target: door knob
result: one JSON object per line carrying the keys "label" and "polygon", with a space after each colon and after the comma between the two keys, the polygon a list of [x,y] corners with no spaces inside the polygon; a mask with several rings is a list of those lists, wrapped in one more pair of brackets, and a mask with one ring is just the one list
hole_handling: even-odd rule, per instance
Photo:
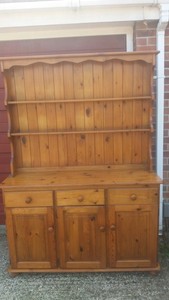
{"label": "door knob", "polygon": [[110,227],[111,230],[115,230],[115,228],[116,228],[114,224],[113,223]]}
{"label": "door knob", "polygon": [[78,201],[81,202],[85,199],[84,198],[81,194],[79,197],[78,195]]}
{"label": "door knob", "polygon": [[100,228],[99,228],[101,232],[104,232],[105,230],[105,226],[100,226]]}
{"label": "door knob", "polygon": [[48,228],[48,230],[49,232],[53,232],[54,228],[52,226]]}
{"label": "door knob", "polygon": [[26,203],[28,204],[32,202],[32,198],[31,197],[27,197],[25,200]]}
{"label": "door knob", "polygon": [[132,194],[130,197],[132,201],[135,201],[137,199],[137,195],[136,194]]}

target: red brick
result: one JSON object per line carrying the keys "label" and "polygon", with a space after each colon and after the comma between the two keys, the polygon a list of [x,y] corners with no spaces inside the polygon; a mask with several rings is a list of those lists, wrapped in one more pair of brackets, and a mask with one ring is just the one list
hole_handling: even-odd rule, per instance
{"label": "red brick", "polygon": [[166,34],[165,39],[165,45],[169,45],[169,31],[168,33],[168,37]]}
{"label": "red brick", "polygon": [[9,143],[9,140],[6,133],[0,133],[0,144],[5,144]]}
{"label": "red brick", "polygon": [[1,163],[6,164],[10,164],[10,160],[11,154],[9,153],[1,153],[0,156],[0,164],[3,164]]}
{"label": "red brick", "polygon": [[164,126],[165,129],[169,129],[169,123],[165,123]]}
{"label": "red brick", "polygon": [[4,181],[9,175],[11,173],[7,172],[9,173],[0,173],[0,182]]}
{"label": "red brick", "polygon": [[169,68],[166,68],[165,71],[165,76],[169,76]]}
{"label": "red brick", "polygon": [[[0,88],[0,102],[2,102],[4,105],[4,102],[5,92],[3,88]],[[0,105],[1,105],[2,104],[0,104]]]}
{"label": "red brick", "polygon": [[165,110],[165,114],[169,115],[169,108],[165,108],[164,112]]}
{"label": "red brick", "polygon": [[7,144],[1,144],[0,149],[0,153],[10,153],[10,144],[9,143]]}
{"label": "red brick", "polygon": [[164,135],[165,137],[169,137],[169,130],[164,128]]}
{"label": "red brick", "polygon": [[141,36],[141,38],[137,38],[137,46],[147,45],[147,38],[145,37],[142,38]]}
{"label": "red brick", "polygon": [[169,93],[165,93],[164,96],[165,101],[167,101],[169,98]]}
{"label": "red brick", "polygon": [[5,224],[5,215],[4,214],[0,214],[0,223],[1,225]]}
{"label": "red brick", "polygon": [[2,73],[0,71],[0,88],[4,88],[4,82]]}
{"label": "red brick", "polygon": [[136,46],[136,51],[149,51],[156,50],[154,46]]}
{"label": "red brick", "polygon": [[0,111],[0,123],[8,122],[7,121],[7,112],[5,111]]}
{"label": "red brick", "polygon": [[154,37],[150,37],[146,40],[148,41],[148,45],[156,45],[156,38]]}
{"label": "red brick", "polygon": [[4,170],[2,171],[9,174],[10,172],[10,164],[1,164],[0,166],[0,170]]}
{"label": "red brick", "polygon": [[137,30],[136,33],[136,37],[155,37],[156,35],[156,30],[155,29],[152,29],[148,30]]}
{"label": "red brick", "polygon": [[0,122],[0,132],[7,132],[8,130],[8,123],[7,122],[3,123]]}
{"label": "red brick", "polygon": [[158,21],[154,20],[156,21],[152,20],[154,21],[140,21],[136,22],[135,26],[135,30],[138,30],[143,29],[141,30],[153,29],[157,27]]}
{"label": "red brick", "polygon": [[169,53],[165,53],[165,60],[169,61]]}
{"label": "red brick", "polygon": [[169,45],[165,45],[165,52],[169,52]]}
{"label": "red brick", "polygon": [[165,78],[165,84],[169,84],[169,78]]}
{"label": "red brick", "polygon": [[169,199],[169,192],[164,192],[164,199]]}
{"label": "red brick", "polygon": [[165,92],[169,92],[169,84],[165,84],[164,88]]}
{"label": "red brick", "polygon": [[3,202],[0,198],[0,214],[4,213],[4,209]]}
{"label": "red brick", "polygon": [[169,99],[167,99],[164,101],[165,109],[167,107],[168,109],[169,105]]}
{"label": "red brick", "polygon": [[164,137],[164,143],[169,144],[169,137]]}

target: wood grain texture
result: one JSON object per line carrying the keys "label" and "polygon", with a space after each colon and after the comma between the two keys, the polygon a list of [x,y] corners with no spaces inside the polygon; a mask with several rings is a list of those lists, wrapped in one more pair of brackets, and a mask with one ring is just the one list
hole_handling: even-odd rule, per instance
{"label": "wood grain texture", "polygon": [[54,228],[52,232],[47,229],[53,228],[54,224],[53,213],[53,208],[41,208],[6,208],[7,225],[8,229],[7,230],[8,237],[11,242],[10,243],[11,266],[14,268],[27,268],[31,269],[36,268],[50,268],[56,266],[56,255],[54,237]]}
{"label": "wood grain texture", "polygon": [[60,60],[59,64],[50,62],[53,58],[45,59],[45,63],[38,61],[27,66],[17,66],[5,72],[8,92],[7,102],[14,103],[8,107],[11,118],[10,134],[14,153],[22,152],[16,159],[16,167],[39,167],[90,166],[105,165],[142,164],[148,168],[150,167],[150,139],[152,127],[151,116],[151,72],[150,65],[143,61],[132,61],[130,54],[125,54],[124,59],[120,58],[116,59],[113,54],[109,59],[95,61],[93,55],[90,60],[83,56],[80,62],[70,61]]}
{"label": "wood grain texture", "polygon": [[106,256],[105,239],[105,216],[103,207],[75,207],[77,206],[69,208],[69,207],[64,208],[60,207],[58,209],[58,222],[60,246],[61,268],[81,268],[83,269],[88,268],[104,268],[106,264],[105,261]]}
{"label": "wood grain texture", "polygon": [[146,270],[159,270],[157,254],[158,233],[159,186],[162,181],[151,168],[151,135],[153,131],[152,120],[152,70],[155,59],[155,53],[115,53],[64,55],[8,59],[3,59],[1,63],[6,81],[6,103],[8,108],[9,132],[13,157],[11,167],[13,177],[9,177],[1,183],[6,212],[8,237],[11,263],[10,272],[43,271],[61,272],[65,271]]}

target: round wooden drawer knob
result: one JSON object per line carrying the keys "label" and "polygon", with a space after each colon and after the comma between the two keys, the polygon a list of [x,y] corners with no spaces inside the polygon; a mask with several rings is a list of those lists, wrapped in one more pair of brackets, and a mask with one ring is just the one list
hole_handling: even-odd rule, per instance
{"label": "round wooden drawer knob", "polygon": [[48,228],[48,230],[49,232],[53,232],[54,228],[52,226]]}
{"label": "round wooden drawer knob", "polygon": [[110,227],[111,230],[115,230],[115,225],[113,223]]}
{"label": "round wooden drawer knob", "polygon": [[101,232],[104,232],[105,230],[105,226],[100,226],[100,228],[99,228]]}
{"label": "round wooden drawer knob", "polygon": [[132,194],[130,197],[132,201],[135,201],[137,198],[136,194]]}
{"label": "round wooden drawer knob", "polygon": [[84,198],[83,196],[79,196],[78,199],[79,202],[81,202],[85,199]]}
{"label": "round wooden drawer knob", "polygon": [[32,198],[31,197],[27,197],[25,200],[26,203],[28,204],[32,202]]}

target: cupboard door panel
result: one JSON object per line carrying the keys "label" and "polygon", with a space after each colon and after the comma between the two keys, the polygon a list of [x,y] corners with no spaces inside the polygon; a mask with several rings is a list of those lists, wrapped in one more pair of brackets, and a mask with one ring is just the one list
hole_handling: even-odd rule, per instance
{"label": "cupboard door panel", "polygon": [[34,269],[49,268],[56,267],[56,255],[55,246],[54,227],[53,208],[7,208],[6,211],[6,218],[8,234],[9,244],[11,259],[11,268],[24,268]]}
{"label": "cupboard door panel", "polygon": [[105,214],[104,207],[60,207],[57,209],[58,215],[58,232],[60,244],[60,250],[61,268],[70,268],[74,269],[78,268],[85,269],[91,268],[92,269],[104,268],[106,263],[105,230]]}
{"label": "cupboard door panel", "polygon": [[157,264],[157,231],[158,209],[156,205],[153,206],[149,205],[116,205],[114,206],[110,206],[108,210],[108,248],[109,266],[112,267],[122,268],[125,267],[129,268],[134,267],[134,268],[141,267],[155,267]]}

